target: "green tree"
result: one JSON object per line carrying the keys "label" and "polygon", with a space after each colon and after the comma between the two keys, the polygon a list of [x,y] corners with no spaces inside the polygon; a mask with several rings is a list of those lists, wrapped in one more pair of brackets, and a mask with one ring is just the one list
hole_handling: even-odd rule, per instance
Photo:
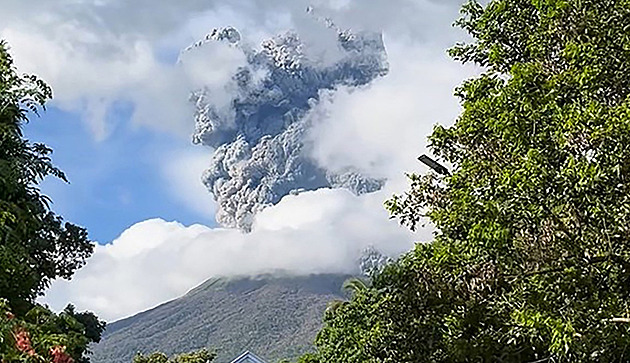
{"label": "green tree", "polygon": [[[358,293],[365,291],[369,287],[369,282],[367,282],[363,279],[355,277],[351,277],[343,282],[342,289],[349,297],[352,297]],[[348,303],[348,300],[336,299],[337,300],[330,301],[327,305],[326,312],[331,313],[335,311],[343,305]]]}
{"label": "green tree", "polygon": [[426,218],[437,227],[432,243],[422,244],[374,277],[373,287],[357,293],[351,301],[325,316],[325,325],[316,340],[316,353],[303,357],[300,362],[421,362],[510,361],[601,362],[628,361],[630,353],[630,0],[492,0],[485,6],[473,1],[463,6],[463,17],[456,23],[471,34],[473,42],[456,46],[450,52],[455,59],[480,65],[485,72],[456,89],[464,110],[452,127],[437,126],[429,140],[433,152],[452,172],[410,176],[411,190],[386,202],[391,214],[413,230]]}
{"label": "green tree", "polygon": [[214,360],[216,353],[207,349],[201,349],[193,352],[176,355],[170,358],[163,353],[157,352],[147,355],[139,353],[133,358],[133,363],[208,363]]}
{"label": "green tree", "polygon": [[0,362],[24,361],[39,362],[52,361],[56,363],[87,362],[88,344],[99,341],[106,324],[89,312],[78,313],[71,304],[59,315],[33,301],[57,278],[70,278],[92,253],[94,246],[89,240],[85,229],[63,221],[61,217],[53,213],[49,207],[50,199],[40,192],[38,185],[46,176],[53,176],[67,181],[65,175],[51,163],[50,155],[52,150],[43,144],[31,143],[23,137],[22,128],[32,114],[36,115],[52,95],[52,90],[42,81],[33,75],[21,75],[16,71],[5,43],[0,40]]}
{"label": "green tree", "polygon": [[0,42],[0,298],[7,298],[17,313],[24,313],[31,307],[30,303],[56,278],[70,278],[75,271],[82,266],[93,251],[93,245],[89,240],[85,229],[63,221],[61,217],[49,210],[50,199],[42,194],[37,186],[42,179],[50,175],[66,181],[65,175],[53,165],[49,156],[52,150],[43,144],[31,143],[23,137],[22,128],[28,120],[29,112],[36,114],[52,95],[51,89],[42,81],[35,76],[18,74],[4,42]]}
{"label": "green tree", "polygon": [[98,342],[106,324],[99,320],[91,313],[77,313],[71,304],[63,312],[56,314],[42,306],[35,306],[26,315],[19,317],[12,313],[6,300],[0,298],[0,360],[4,362],[22,361],[33,362],[72,362],[85,363],[89,362],[88,356],[89,352],[88,348],[90,343]]}

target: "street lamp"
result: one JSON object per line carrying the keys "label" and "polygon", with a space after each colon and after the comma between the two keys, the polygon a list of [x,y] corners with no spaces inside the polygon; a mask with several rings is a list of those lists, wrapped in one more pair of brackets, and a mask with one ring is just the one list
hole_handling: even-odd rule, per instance
{"label": "street lamp", "polygon": [[450,176],[448,169],[431,158],[424,154],[419,157],[418,156],[418,160],[432,169],[439,174],[447,176]]}

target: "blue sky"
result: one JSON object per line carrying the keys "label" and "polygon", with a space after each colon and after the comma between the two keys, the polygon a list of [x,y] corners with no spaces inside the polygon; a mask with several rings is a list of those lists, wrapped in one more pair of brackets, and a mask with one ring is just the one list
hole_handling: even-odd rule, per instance
{"label": "blue sky", "polygon": [[105,140],[97,141],[81,119],[81,115],[51,107],[41,114],[41,118],[32,117],[31,122],[25,126],[25,136],[34,142],[42,142],[53,148],[53,162],[65,172],[70,184],[51,178],[46,179],[42,185],[42,191],[53,199],[53,209],[67,220],[87,228],[91,239],[101,244],[110,242],[126,229],[138,222],[157,217],[167,220],[176,220],[186,225],[197,223],[214,226],[214,218],[190,207],[174,194],[160,170],[163,157],[176,150],[199,149],[204,147],[194,145],[187,139],[167,133],[153,131],[131,125],[129,121],[133,106],[127,103],[118,102],[112,105],[107,115],[109,123],[114,126],[111,135]]}

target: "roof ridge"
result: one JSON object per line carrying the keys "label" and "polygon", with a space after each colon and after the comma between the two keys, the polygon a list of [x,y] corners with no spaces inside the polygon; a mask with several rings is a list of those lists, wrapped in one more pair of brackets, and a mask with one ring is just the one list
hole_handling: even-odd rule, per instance
{"label": "roof ridge", "polygon": [[266,362],[256,355],[248,350],[246,350],[246,351],[230,362],[231,363],[240,363],[244,361],[244,359],[248,358],[254,362],[252,363],[266,363]]}

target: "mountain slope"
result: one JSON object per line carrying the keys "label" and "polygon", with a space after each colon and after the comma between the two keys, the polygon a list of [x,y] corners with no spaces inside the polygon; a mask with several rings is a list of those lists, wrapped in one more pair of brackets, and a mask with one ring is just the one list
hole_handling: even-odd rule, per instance
{"label": "mountain slope", "polygon": [[129,363],[137,351],[145,353],[160,350],[168,354],[184,352],[203,347],[217,348],[219,354],[216,363],[226,362],[246,350],[251,350],[272,363],[281,358],[296,356],[308,350],[319,328],[327,302],[340,297],[342,282],[350,276],[329,274],[298,277],[261,276],[254,278],[210,279],[182,297],[131,317],[109,324],[102,341],[93,348],[92,363]]}

